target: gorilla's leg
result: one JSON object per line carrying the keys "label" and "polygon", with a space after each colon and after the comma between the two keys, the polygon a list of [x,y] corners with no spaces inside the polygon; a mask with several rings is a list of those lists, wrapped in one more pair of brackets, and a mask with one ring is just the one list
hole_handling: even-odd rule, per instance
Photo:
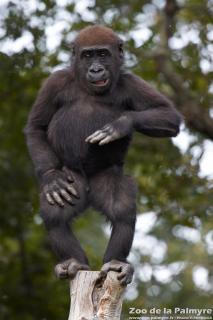
{"label": "gorilla's leg", "polygon": [[78,191],[80,199],[75,199],[75,205],[70,205],[69,203],[65,203],[64,207],[60,207],[60,206],[56,204],[52,205],[48,203],[43,192],[40,197],[41,215],[48,233],[48,237],[52,248],[55,253],[58,257],[60,261],[60,263],[56,265],[55,270],[56,276],[59,278],[65,278],[69,277],[73,278],[76,274],[78,270],[85,270],[89,269],[88,260],[85,254],[78,241],[75,237],[69,225],[72,221],[72,219],[85,209],[87,205],[87,198],[86,185],[84,180],[78,173],[72,173],[75,180],[75,185]]}
{"label": "gorilla's leg", "polygon": [[55,270],[56,276],[59,278],[68,278],[66,277],[74,278],[78,270],[88,270],[89,268],[88,264],[88,260],[85,254],[78,241],[74,235],[68,223],[63,222],[56,225],[51,225],[51,224],[47,226],[48,236],[51,246],[53,250],[59,258],[61,262],[56,265]]}
{"label": "gorilla's leg", "polygon": [[125,285],[131,281],[133,273],[133,268],[126,260],[132,245],[135,227],[136,213],[136,187],[131,177],[123,175],[121,167],[112,167],[93,177],[90,182],[91,188],[91,194],[90,192],[91,202],[95,208],[103,212],[112,223],[112,232],[104,257],[104,265],[100,274],[103,279],[109,270],[113,270],[121,272],[118,278],[121,282],[121,284]]}

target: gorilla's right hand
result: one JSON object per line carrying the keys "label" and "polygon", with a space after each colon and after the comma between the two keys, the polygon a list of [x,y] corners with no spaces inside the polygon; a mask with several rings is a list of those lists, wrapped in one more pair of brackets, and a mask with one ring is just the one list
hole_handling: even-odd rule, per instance
{"label": "gorilla's right hand", "polygon": [[75,187],[73,186],[74,180],[70,170],[63,166],[62,170],[54,169],[56,170],[50,170],[45,173],[42,178],[42,190],[44,193],[49,204],[54,205],[58,205],[62,207],[64,206],[64,201],[68,202],[70,205],[74,205],[73,197],[78,198],[79,198],[78,193]]}

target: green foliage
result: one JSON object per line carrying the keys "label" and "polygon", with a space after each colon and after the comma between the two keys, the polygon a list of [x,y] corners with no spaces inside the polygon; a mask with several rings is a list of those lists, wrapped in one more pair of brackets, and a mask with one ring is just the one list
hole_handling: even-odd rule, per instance
{"label": "green foliage", "polygon": [[[0,53],[0,192],[0,318],[17,320],[66,319],[69,308],[69,289],[67,283],[56,281],[52,272],[55,260],[49,248],[39,215],[36,182],[33,176],[33,169],[26,149],[23,132],[28,113],[42,82],[56,64],[68,63],[69,48],[68,44],[76,31],[89,23],[83,12],[77,14],[75,3],[60,6],[59,1],[39,0],[36,8],[29,10],[28,1],[12,1],[5,5],[0,5],[2,16],[0,22],[0,44],[3,48]],[[150,252],[145,252],[138,246],[134,247],[133,252],[136,269],[135,285],[138,293],[133,301],[126,299],[124,306],[124,317],[128,318],[128,307],[133,306],[141,308],[152,306],[167,307],[181,306],[202,307],[210,306],[210,289],[204,286],[196,286],[191,276],[197,266],[201,266],[209,270],[210,283],[210,258],[212,251],[211,215],[213,207],[210,179],[200,177],[199,158],[193,154],[193,147],[203,148],[204,137],[194,131],[194,141],[183,155],[170,139],[155,139],[136,134],[128,157],[126,171],[135,176],[139,187],[138,200],[138,212],[156,212],[156,223],[144,236],[149,236],[156,240],[156,247],[160,242],[166,245],[166,251],[160,260],[154,259]],[[88,6],[88,12],[95,13],[95,22],[109,24],[127,40],[126,47],[130,56],[127,63],[131,63],[132,70],[172,97],[174,93],[169,84],[158,70],[154,60],[140,55],[140,49],[135,49],[137,44],[131,35],[131,31],[137,30],[139,21],[153,33],[143,44],[143,50],[148,53],[157,46],[159,35],[159,12],[151,1],[131,1],[131,5],[119,0],[95,1]],[[200,97],[201,108],[210,112],[212,97],[210,89],[212,72],[207,72],[204,76],[200,63],[202,58],[212,61],[205,50],[210,45],[208,35],[210,31],[211,18],[210,1],[194,1],[186,0],[182,9],[178,12],[175,36],[181,36],[177,26],[193,27],[199,33],[199,42],[189,42],[180,49],[172,49],[171,62],[176,73],[182,76],[191,95]],[[78,236],[89,257],[93,270],[100,268],[106,241],[104,230],[105,223],[102,217],[96,213],[89,211],[74,223]],[[50,52],[47,45],[46,27],[61,19],[58,15],[62,9],[68,14],[63,17],[70,26],[63,29],[60,46]],[[3,49],[7,40],[15,43],[27,30],[32,36],[32,47],[27,46],[17,51]],[[156,277],[155,270],[160,267],[171,268],[171,263],[183,263],[184,267],[165,282]],[[199,236],[197,241],[191,241],[177,230],[194,230]],[[140,271],[146,265],[153,274],[145,279],[140,277]],[[150,13],[155,12],[155,19],[148,19]],[[60,55],[62,49],[68,60]]]}

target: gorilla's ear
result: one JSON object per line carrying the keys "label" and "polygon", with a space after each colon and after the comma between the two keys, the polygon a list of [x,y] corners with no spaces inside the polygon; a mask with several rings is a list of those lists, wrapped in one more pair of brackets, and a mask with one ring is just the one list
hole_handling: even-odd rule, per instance
{"label": "gorilla's ear", "polygon": [[124,54],[123,45],[124,45],[123,40],[119,39],[118,47],[119,51],[119,55],[122,60],[124,58]]}

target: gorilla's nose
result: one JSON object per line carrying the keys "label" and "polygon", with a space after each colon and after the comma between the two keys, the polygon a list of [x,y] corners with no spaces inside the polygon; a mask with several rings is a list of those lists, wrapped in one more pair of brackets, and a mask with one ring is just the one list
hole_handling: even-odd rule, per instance
{"label": "gorilla's nose", "polygon": [[89,69],[89,73],[91,77],[92,76],[94,78],[99,78],[103,75],[104,75],[105,70],[103,66],[99,64],[92,64]]}

